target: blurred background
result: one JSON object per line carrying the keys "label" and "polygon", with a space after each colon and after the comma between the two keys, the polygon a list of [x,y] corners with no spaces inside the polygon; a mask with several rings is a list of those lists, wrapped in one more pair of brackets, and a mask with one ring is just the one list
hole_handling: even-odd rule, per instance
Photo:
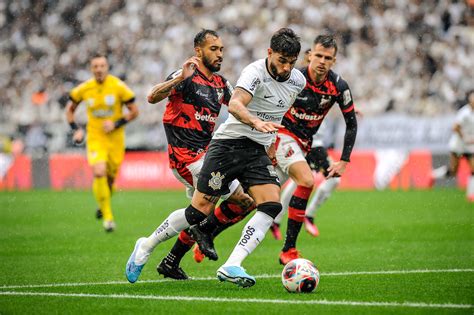
{"label": "blurred background", "polygon": [[[12,166],[12,153],[28,160],[20,169],[24,170],[29,165],[32,175],[31,186],[83,187],[71,180],[55,186],[54,159],[63,158],[71,153],[84,154],[84,148],[73,146],[68,137],[69,127],[65,120],[64,110],[70,88],[91,77],[87,58],[96,51],[108,52],[111,73],[122,78],[136,93],[140,112],[139,118],[127,126],[127,150],[132,151],[146,151],[161,152],[166,150],[166,140],[162,126],[162,118],[165,102],[153,105],[147,103],[146,96],[151,86],[163,80],[193,54],[193,37],[202,27],[217,30],[225,46],[224,62],[220,73],[234,84],[244,66],[257,59],[265,57],[271,34],[282,27],[291,27],[302,39],[301,61],[306,48],[310,48],[313,40],[319,33],[333,33],[337,35],[339,50],[334,70],[349,83],[357,108],[364,114],[360,120],[356,151],[363,164],[370,164],[375,171],[378,155],[393,156],[393,161],[401,161],[396,173],[400,175],[397,185],[390,176],[387,185],[415,187],[420,175],[403,175],[403,166],[412,170],[425,163],[426,171],[447,161],[448,142],[457,109],[466,103],[466,93],[474,87],[474,0],[322,1],[294,0],[184,1],[111,0],[95,1],[80,0],[16,1],[0,1],[0,132],[3,151],[7,153],[0,163],[4,183],[3,188],[21,188],[22,176],[4,179]],[[326,145],[340,149],[345,126],[337,108],[329,116],[324,132]],[[154,156],[149,165],[122,166],[121,175],[141,173],[144,177],[166,172],[166,155],[158,166],[153,166]],[[78,111],[77,122],[85,124],[85,109],[83,105]],[[421,187],[429,187],[426,173],[423,178]],[[375,178],[367,188],[374,187]]]}

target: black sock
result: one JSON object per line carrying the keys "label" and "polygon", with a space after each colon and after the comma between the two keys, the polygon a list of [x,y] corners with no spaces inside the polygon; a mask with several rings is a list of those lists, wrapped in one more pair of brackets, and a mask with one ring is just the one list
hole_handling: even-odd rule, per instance
{"label": "black sock", "polygon": [[179,239],[177,239],[173,247],[166,257],[165,256],[164,260],[168,265],[173,266],[179,266],[181,260],[184,256],[191,248],[192,247],[184,243]]}
{"label": "black sock", "polygon": [[295,248],[298,235],[301,229],[303,222],[298,222],[294,220],[290,219],[288,219],[288,223],[287,230],[284,247],[283,247],[282,251],[285,252],[289,250],[291,248]]}
{"label": "black sock", "polygon": [[213,211],[209,216],[198,224],[198,229],[205,233],[213,233],[214,230],[223,224],[219,222],[218,218],[215,215]]}

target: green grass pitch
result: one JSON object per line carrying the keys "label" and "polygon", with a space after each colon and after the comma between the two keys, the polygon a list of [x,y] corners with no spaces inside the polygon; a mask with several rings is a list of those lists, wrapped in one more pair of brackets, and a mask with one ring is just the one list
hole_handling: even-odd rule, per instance
{"label": "green grass pitch", "polygon": [[318,213],[316,221],[321,233],[320,237],[312,238],[304,230],[299,236],[299,250],[317,265],[321,273],[321,280],[317,291],[310,294],[290,294],[285,291],[279,278],[282,268],[278,263],[278,255],[282,245],[268,233],[265,240],[243,263],[249,274],[257,276],[257,284],[251,288],[241,289],[229,283],[220,283],[215,277],[215,272],[228,256],[239,238],[243,224],[237,224],[215,239],[220,261],[196,264],[189,253],[183,260],[182,267],[194,279],[189,281],[165,281],[154,269],[174,243],[174,239],[158,246],[142,273],[140,280],[134,284],[128,284],[124,276],[124,267],[138,237],[149,235],[173,209],[188,206],[183,192],[117,192],[112,198],[118,231],[107,235],[102,229],[101,223],[94,218],[95,204],[91,192],[61,192],[43,191],[21,192],[0,192],[0,314],[23,313],[45,314],[60,313],[209,314],[235,313],[242,314],[309,314],[325,313],[364,314],[434,314],[472,314],[474,310],[474,205],[466,202],[463,191],[439,189],[429,191],[400,191],[370,192],[337,191]]}

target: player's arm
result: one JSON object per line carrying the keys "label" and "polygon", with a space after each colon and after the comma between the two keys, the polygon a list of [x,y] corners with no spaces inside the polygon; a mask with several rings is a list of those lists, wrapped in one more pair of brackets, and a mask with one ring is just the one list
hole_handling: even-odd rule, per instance
{"label": "player's arm", "polygon": [[282,125],[271,122],[266,122],[253,115],[248,111],[247,107],[252,99],[253,95],[244,89],[239,87],[236,87],[229,102],[229,113],[233,115],[236,119],[243,123],[248,125],[253,128],[261,132],[267,133],[276,132],[279,128],[284,128]]}
{"label": "player's arm", "polygon": [[73,132],[73,141],[76,143],[80,143],[83,141],[84,137],[84,130],[80,127],[77,124],[74,119],[74,114],[79,104],[71,99],[70,100],[66,106],[66,119],[70,127]]}
{"label": "player's arm", "polygon": [[135,98],[133,98],[123,104],[127,107],[128,111],[123,117],[116,121],[115,122],[111,120],[105,120],[104,123],[103,127],[105,132],[109,133],[125,125],[136,118],[139,114],[138,107],[135,102]]}
{"label": "player's arm", "polygon": [[455,123],[453,127],[453,131],[459,135],[461,139],[463,139],[463,135],[462,131],[461,126],[459,123]]}
{"label": "player's arm", "polygon": [[347,165],[350,161],[350,156],[352,152],[355,143],[357,131],[357,121],[356,112],[353,108],[351,111],[345,112],[343,116],[346,124],[346,131],[344,137],[344,143],[342,152],[340,160],[332,164],[328,169],[329,172],[326,178],[341,176],[345,171]]}
{"label": "player's arm", "polygon": [[198,66],[200,59],[194,56],[188,59],[183,65],[182,69],[177,71],[172,75],[170,79],[164,82],[158,84],[153,87],[147,96],[148,103],[154,104],[159,102],[169,96],[173,88],[175,87],[184,80],[192,75],[194,71]]}

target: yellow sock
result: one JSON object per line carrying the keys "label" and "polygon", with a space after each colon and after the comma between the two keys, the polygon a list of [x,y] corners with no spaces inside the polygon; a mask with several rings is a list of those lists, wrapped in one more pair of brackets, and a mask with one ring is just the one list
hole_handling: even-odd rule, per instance
{"label": "yellow sock", "polygon": [[110,191],[107,180],[107,177],[103,176],[104,177],[94,177],[93,186],[93,193],[99,206],[101,210],[103,215],[103,219],[109,221],[113,220],[113,216],[111,208],[111,196]]}

